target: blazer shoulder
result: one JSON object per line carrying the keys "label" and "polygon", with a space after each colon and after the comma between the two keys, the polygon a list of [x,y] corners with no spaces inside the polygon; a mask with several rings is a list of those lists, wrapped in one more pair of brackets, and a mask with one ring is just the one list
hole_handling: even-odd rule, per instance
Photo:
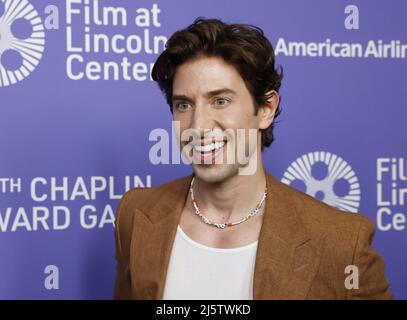
{"label": "blazer shoulder", "polygon": [[176,190],[188,183],[188,182],[191,177],[191,175],[185,176],[154,187],[148,188],[133,188],[127,191],[122,197],[117,208],[116,213],[116,223],[119,223],[119,221],[127,221],[126,225],[129,225],[129,221],[133,219],[133,215],[136,209],[143,211],[148,211],[164,196],[168,196],[168,194]]}
{"label": "blazer shoulder", "polygon": [[375,227],[373,221],[369,218],[358,212],[348,212],[340,210],[312,197],[305,193],[291,187],[280,182],[284,193],[288,195],[302,221],[311,234],[318,234],[323,233],[336,239],[341,240],[340,243],[355,243],[361,228],[372,234],[374,233]]}

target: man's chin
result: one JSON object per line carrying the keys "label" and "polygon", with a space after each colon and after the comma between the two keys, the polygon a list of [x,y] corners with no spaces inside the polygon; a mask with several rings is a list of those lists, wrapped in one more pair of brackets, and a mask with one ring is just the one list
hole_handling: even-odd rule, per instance
{"label": "man's chin", "polygon": [[217,183],[222,182],[237,174],[238,174],[238,166],[230,164],[216,164],[210,165],[196,164],[192,164],[192,166],[194,173],[199,179],[204,181],[208,183]]}

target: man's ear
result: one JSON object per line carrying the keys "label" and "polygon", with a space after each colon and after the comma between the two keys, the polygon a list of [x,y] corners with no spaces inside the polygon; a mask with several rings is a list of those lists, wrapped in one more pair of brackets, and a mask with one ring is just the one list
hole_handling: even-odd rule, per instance
{"label": "man's ear", "polygon": [[278,94],[275,90],[271,90],[265,94],[269,97],[267,101],[260,106],[258,112],[257,116],[259,117],[259,128],[262,129],[267,129],[271,124],[275,116],[280,99]]}

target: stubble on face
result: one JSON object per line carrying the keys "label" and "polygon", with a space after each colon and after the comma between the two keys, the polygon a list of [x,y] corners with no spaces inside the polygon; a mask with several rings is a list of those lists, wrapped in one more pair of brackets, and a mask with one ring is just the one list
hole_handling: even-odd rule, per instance
{"label": "stubble on face", "polygon": [[[206,57],[186,62],[178,68],[174,78],[173,91],[175,96],[188,96],[188,103],[193,104],[190,110],[180,112],[173,106],[173,112],[174,120],[180,121],[180,132],[190,129],[195,129],[201,132],[212,129],[223,131],[232,130],[234,134],[228,140],[222,151],[223,164],[216,161],[212,164],[191,162],[195,174],[198,178],[208,183],[220,183],[238,174],[240,169],[248,164],[239,162],[238,152],[244,152],[249,160],[258,153],[258,142],[260,137],[257,119],[254,113],[254,107],[252,97],[238,71],[232,66],[220,58],[212,57]],[[218,97],[207,98],[207,92],[213,92],[220,88],[228,88],[237,93],[230,97],[230,102],[224,107],[213,106],[211,100]],[[238,139],[238,130],[253,130],[257,132],[255,146],[248,145],[252,142],[245,133],[243,139]],[[180,145],[181,149],[189,143],[181,140]],[[206,109],[199,109],[199,114],[193,114],[197,111],[197,107]],[[221,93],[218,98],[223,99]],[[230,162],[231,155],[234,161]],[[199,138],[204,138],[202,133]]]}

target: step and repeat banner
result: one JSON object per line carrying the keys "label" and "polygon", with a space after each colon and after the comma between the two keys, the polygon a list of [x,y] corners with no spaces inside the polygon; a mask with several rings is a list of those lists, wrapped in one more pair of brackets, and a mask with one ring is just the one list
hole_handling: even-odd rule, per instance
{"label": "step and repeat banner", "polygon": [[[150,75],[154,62],[173,32],[190,24],[198,17],[219,18],[226,22],[237,22],[253,24],[262,28],[274,47],[278,64],[284,68],[284,77],[280,93],[282,112],[275,127],[275,142],[263,155],[265,165],[271,174],[284,182],[344,211],[358,212],[372,219],[377,226],[373,247],[385,257],[386,273],[396,298],[407,299],[407,134],[406,130],[407,112],[406,94],[407,72],[407,1],[329,0],[250,1],[214,0],[197,1],[185,0],[0,0],[0,299],[112,299],[115,271],[114,248],[114,215],[119,200],[126,190],[136,187],[152,187],[191,173],[191,168],[179,161],[172,133],[171,114],[160,91]],[[158,140],[156,128],[166,133],[159,138],[169,141],[169,157],[151,161]]]}

